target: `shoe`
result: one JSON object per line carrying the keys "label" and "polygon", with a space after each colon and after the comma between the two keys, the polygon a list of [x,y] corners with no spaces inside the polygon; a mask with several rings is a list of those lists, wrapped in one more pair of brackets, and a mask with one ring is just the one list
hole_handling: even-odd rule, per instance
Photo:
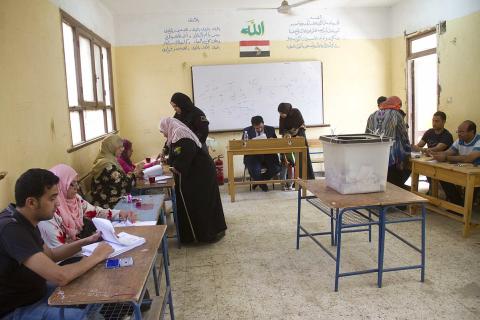
{"label": "shoe", "polygon": [[259,185],[263,192],[267,192],[268,190],[268,186],[265,184],[261,184]]}
{"label": "shoe", "polygon": [[258,186],[258,184],[253,184],[252,186],[252,190],[255,190]]}

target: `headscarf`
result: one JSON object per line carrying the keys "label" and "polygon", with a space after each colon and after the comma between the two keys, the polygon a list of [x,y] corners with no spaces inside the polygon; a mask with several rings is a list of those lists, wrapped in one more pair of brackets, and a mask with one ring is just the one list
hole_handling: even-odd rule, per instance
{"label": "headscarf", "polygon": [[174,143],[183,138],[192,139],[200,149],[202,146],[197,136],[184,124],[180,121],[174,118],[164,118],[160,120],[159,127],[160,132],[166,134],[167,138],[167,143],[166,141],[167,147]]}
{"label": "headscarf", "polygon": [[122,167],[121,167],[116,158],[115,153],[117,148],[123,145],[123,140],[117,134],[113,134],[106,137],[102,142],[100,150],[93,164],[92,173],[93,178],[98,178],[103,171],[107,166],[113,165],[117,167],[123,171]]}
{"label": "headscarf", "polygon": [[73,240],[77,240],[77,235],[83,228],[83,216],[81,213],[81,206],[80,201],[76,196],[71,199],[67,199],[67,193],[71,184],[78,175],[76,171],[68,165],[62,164],[58,164],[49,170],[59,178],[59,193],[57,197],[59,204],[57,211],[63,221],[62,225],[65,229],[68,236]]}
{"label": "headscarf", "polygon": [[401,108],[402,104],[402,102],[400,98],[396,96],[391,96],[385,101],[380,104],[380,109],[382,110],[387,109],[391,109],[398,110]]}
{"label": "headscarf", "polygon": [[128,155],[128,150],[129,152],[132,148],[132,144],[129,140],[125,139],[123,141],[123,145],[124,149],[121,154],[120,157],[121,159],[125,161],[128,165],[133,166],[133,164],[129,156]]}
{"label": "headscarf", "polygon": [[289,103],[280,103],[278,107],[278,112],[285,114],[287,114],[291,111],[292,107],[293,106]]}
{"label": "headscarf", "polygon": [[187,112],[195,107],[194,106],[194,105],[190,98],[186,95],[182,93],[178,92],[173,94],[171,98],[171,102],[172,102],[182,110],[182,112]]}

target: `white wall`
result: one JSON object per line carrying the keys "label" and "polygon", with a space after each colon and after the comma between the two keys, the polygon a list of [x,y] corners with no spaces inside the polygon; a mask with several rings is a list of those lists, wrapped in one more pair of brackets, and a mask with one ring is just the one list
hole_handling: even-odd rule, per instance
{"label": "white wall", "polygon": [[112,14],[99,0],[49,0],[53,3],[73,17],[99,36],[113,45],[115,41],[114,19]]}
{"label": "white wall", "polygon": [[[434,26],[443,20],[449,20],[465,16],[480,10],[480,0],[403,0],[393,6],[390,13],[392,26],[392,37],[402,35],[405,30],[407,34]],[[472,30],[472,32],[477,32],[480,30]]]}

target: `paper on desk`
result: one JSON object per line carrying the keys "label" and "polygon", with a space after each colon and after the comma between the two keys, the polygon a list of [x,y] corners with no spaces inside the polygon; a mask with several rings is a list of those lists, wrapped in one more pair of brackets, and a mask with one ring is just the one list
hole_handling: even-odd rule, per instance
{"label": "paper on desk", "polygon": [[[112,224],[109,220],[100,218],[93,218],[92,221],[97,229],[102,234],[102,238],[110,245],[111,245],[114,251],[109,257],[113,257],[130,250],[136,247],[141,245],[146,242],[144,238],[133,235],[123,232],[117,235]],[[98,242],[82,247],[82,254],[86,256],[90,256],[99,244]]]}
{"label": "paper on desk", "polygon": [[[133,235],[124,232],[118,233],[118,238],[123,242],[128,242],[132,244],[126,246],[118,243],[107,242],[112,247],[114,251],[109,256],[109,258],[114,257],[128,251],[145,243],[146,242],[144,238]],[[82,247],[82,254],[85,256],[90,256],[100,243],[98,242]]]}
{"label": "paper on desk", "polygon": [[153,166],[148,168],[144,170],[143,171],[143,172],[146,177],[150,177],[159,176],[163,174],[163,169],[162,165],[155,165]]}
{"label": "paper on desk", "polygon": [[267,137],[265,133],[264,133],[260,134],[260,135],[253,138],[252,139],[252,140],[256,140],[267,139]]}
{"label": "paper on desk", "polygon": [[169,175],[163,175],[155,177],[155,182],[158,183],[166,183],[166,180],[173,178],[173,176]]}
{"label": "paper on desk", "polygon": [[112,225],[115,227],[120,227],[137,226],[143,226],[156,225],[156,221],[137,221],[134,223],[133,223],[128,220],[124,221],[116,221],[112,222]]}

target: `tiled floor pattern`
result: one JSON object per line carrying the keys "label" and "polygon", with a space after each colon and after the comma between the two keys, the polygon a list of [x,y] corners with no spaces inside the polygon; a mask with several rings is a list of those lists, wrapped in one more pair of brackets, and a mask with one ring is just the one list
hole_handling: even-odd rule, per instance
{"label": "tiled floor pattern", "polygon": [[[384,275],[383,289],[376,288],[376,273],[340,279],[340,292],[334,292],[334,261],[307,238],[301,240],[301,250],[295,250],[296,203],[296,192],[271,191],[267,193],[258,191],[249,192],[247,188],[239,190],[236,203],[231,203],[225,187],[221,187],[221,192],[228,228],[226,236],[216,244],[183,246],[180,250],[172,239],[169,244],[171,263],[170,267],[176,320],[291,319],[479,319],[480,309],[480,233],[478,229],[469,239],[461,236],[461,224],[436,214],[429,214],[427,219],[427,266],[425,283],[421,283],[419,271],[390,272]],[[374,268],[376,264],[378,232],[373,227],[373,240],[370,244],[366,233],[356,233],[343,235],[341,271]],[[385,266],[396,266],[408,263],[418,263],[419,255],[410,248],[387,234],[385,257]],[[303,208],[303,224],[313,230],[326,229],[329,225],[329,220],[307,204]],[[409,223],[392,226],[393,230],[419,243],[420,239],[420,223]],[[322,242],[329,246],[329,238],[323,237]]]}

